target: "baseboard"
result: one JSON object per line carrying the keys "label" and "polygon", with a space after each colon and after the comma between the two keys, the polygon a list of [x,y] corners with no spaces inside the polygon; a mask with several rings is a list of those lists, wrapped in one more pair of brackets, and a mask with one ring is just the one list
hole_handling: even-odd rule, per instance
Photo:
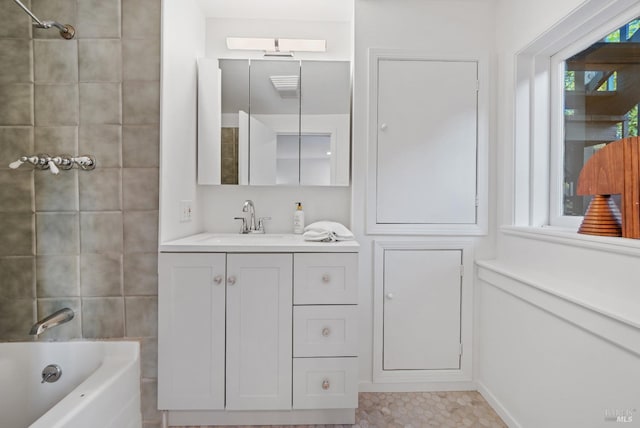
{"label": "baseboard", "polygon": [[476,381],[477,390],[494,410],[502,419],[506,423],[509,428],[523,428],[488,388],[480,381]]}
{"label": "baseboard", "polygon": [[475,382],[469,381],[463,381],[459,382],[428,382],[384,383],[362,382],[359,385],[359,392],[426,392],[449,391],[473,391],[477,390]]}

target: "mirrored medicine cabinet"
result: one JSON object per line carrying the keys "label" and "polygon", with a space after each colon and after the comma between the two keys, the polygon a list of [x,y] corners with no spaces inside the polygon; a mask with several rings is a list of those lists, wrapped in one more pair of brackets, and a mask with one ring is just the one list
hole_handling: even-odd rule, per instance
{"label": "mirrored medicine cabinet", "polygon": [[198,66],[198,184],[280,185],[349,186],[351,82],[349,61],[320,61],[285,59],[200,59]]}

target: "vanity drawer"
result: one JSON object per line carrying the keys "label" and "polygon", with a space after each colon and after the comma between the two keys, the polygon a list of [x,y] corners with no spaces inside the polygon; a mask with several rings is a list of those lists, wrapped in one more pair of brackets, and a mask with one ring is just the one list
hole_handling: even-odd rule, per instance
{"label": "vanity drawer", "polygon": [[294,304],[357,304],[357,285],[358,253],[305,253],[294,255]]}
{"label": "vanity drawer", "polygon": [[357,306],[353,305],[326,305],[322,306],[293,306],[293,357],[357,356],[357,330],[358,326],[357,313]]}
{"label": "vanity drawer", "polygon": [[293,409],[323,409],[358,408],[358,384],[357,380],[358,366],[356,357],[348,358],[293,358]]}

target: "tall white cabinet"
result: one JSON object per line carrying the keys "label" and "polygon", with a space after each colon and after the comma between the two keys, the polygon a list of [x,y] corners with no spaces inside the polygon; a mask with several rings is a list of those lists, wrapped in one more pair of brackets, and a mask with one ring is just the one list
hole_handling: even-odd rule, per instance
{"label": "tall white cabinet", "polygon": [[[169,425],[341,424],[354,422],[358,388],[357,296],[358,244],[354,242],[342,243],[305,243],[299,234],[281,239],[275,247],[264,245],[265,236],[257,246],[219,244],[220,238],[207,240],[207,233],[162,245],[159,257],[159,346],[158,409],[169,410]],[[252,239],[233,235],[225,238],[233,242],[238,239]]]}

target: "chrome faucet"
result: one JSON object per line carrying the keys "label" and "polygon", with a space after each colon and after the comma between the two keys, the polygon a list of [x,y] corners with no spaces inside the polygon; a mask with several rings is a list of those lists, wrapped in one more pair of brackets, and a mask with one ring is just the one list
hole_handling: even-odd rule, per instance
{"label": "chrome faucet", "polygon": [[34,324],[31,329],[29,333],[31,335],[39,335],[49,328],[68,322],[74,318],[74,312],[69,308],[64,308],[57,311]]}
{"label": "chrome faucet", "polygon": [[241,234],[265,233],[264,222],[266,220],[271,220],[271,217],[262,217],[258,218],[257,227],[256,225],[255,208],[252,200],[245,200],[242,211],[246,213],[249,213],[248,217],[233,217],[237,220],[242,220],[242,223],[240,231]]}

